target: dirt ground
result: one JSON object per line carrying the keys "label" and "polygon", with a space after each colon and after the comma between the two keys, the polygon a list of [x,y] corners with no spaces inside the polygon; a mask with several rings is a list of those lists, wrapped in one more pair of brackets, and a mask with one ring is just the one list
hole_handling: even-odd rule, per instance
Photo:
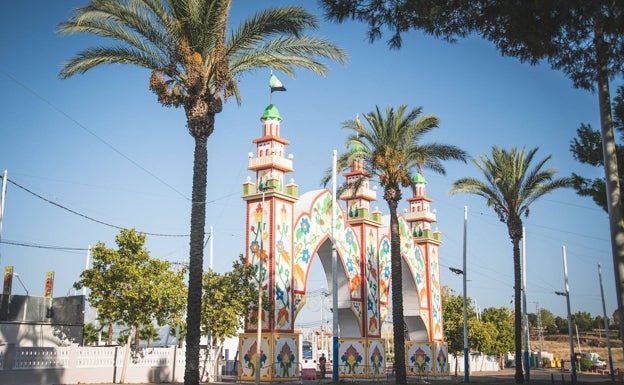
{"label": "dirt ground", "polygon": [[[605,362],[608,362],[608,350],[606,344],[606,339],[604,335],[600,336],[580,336],[577,338],[575,334],[574,339],[574,351],[583,353],[590,352],[598,353]],[[568,359],[570,352],[570,341],[568,335],[545,335],[542,344],[542,350],[548,352],[561,359]],[[621,341],[618,337],[611,336],[610,340],[612,357],[614,368],[619,368],[624,370],[624,354]],[[540,351],[540,342],[535,336],[530,342],[531,351]]]}

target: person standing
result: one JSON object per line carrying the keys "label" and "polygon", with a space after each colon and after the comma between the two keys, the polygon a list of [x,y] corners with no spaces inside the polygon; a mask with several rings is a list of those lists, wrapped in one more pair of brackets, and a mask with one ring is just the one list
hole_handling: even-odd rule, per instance
{"label": "person standing", "polygon": [[324,353],[322,353],[320,358],[319,359],[319,364],[321,376],[321,379],[325,378],[326,372],[326,364],[327,360]]}

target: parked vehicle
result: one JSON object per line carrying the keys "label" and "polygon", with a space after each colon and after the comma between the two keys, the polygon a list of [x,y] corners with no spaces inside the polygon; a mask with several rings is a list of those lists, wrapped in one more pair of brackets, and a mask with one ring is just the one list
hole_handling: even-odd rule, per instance
{"label": "parked vehicle", "polygon": [[591,368],[592,370],[596,369],[600,369],[603,370],[607,368],[607,364],[605,361],[601,360],[600,356],[596,353],[585,353],[584,352],[583,357],[589,359],[592,363]]}

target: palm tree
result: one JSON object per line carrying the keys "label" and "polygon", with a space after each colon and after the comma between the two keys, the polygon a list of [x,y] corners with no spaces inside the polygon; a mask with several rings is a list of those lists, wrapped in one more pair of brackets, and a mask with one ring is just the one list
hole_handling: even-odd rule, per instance
{"label": "palm tree", "polygon": [[485,181],[472,178],[463,178],[454,182],[450,192],[453,195],[459,193],[468,193],[477,195],[485,198],[488,206],[492,207],[498,216],[500,221],[506,224],[513,247],[514,279],[514,335],[516,368],[515,379],[517,383],[524,383],[521,354],[522,348],[521,267],[519,243],[522,238],[522,216],[528,217],[530,205],[539,198],[559,188],[572,186],[573,178],[567,178],[554,179],[556,170],[552,168],[544,169],[546,163],[550,160],[551,155],[537,162],[532,168],[532,163],[538,148],[527,151],[524,147],[520,150],[514,147],[509,151],[493,146],[491,159],[484,155],[480,155],[478,159],[473,159],[472,163],[479,168],[485,177]]}
{"label": "palm tree", "polygon": [[160,341],[159,329],[154,326],[154,324],[147,324],[140,328],[139,332],[139,336],[140,340],[146,341],[146,346],[148,349],[151,345],[152,340],[155,342]]}
{"label": "palm tree", "polygon": [[58,26],[59,32],[65,34],[85,33],[113,39],[118,45],[91,47],[79,53],[62,67],[59,77],[66,78],[104,64],[116,63],[136,65],[150,70],[149,86],[163,106],[184,107],[188,131],[195,141],[192,192],[187,323],[188,327],[186,357],[185,384],[197,384],[199,380],[199,350],[202,267],[205,230],[205,209],[207,162],[207,140],[214,130],[216,114],[222,111],[223,103],[233,96],[241,104],[241,97],[237,83],[243,73],[262,68],[273,68],[291,76],[297,66],[324,76],[329,69],[318,58],[334,60],[340,63],[347,62],[344,51],[325,40],[305,35],[305,30],[318,28],[318,19],[300,7],[281,7],[263,11],[246,20],[233,32],[228,35],[228,22],[232,0],[91,0],[88,5],[75,9],[73,16]]}
{"label": "palm tree", "polygon": [[[346,144],[351,150],[340,155],[337,161],[338,170],[346,170],[356,160],[364,160],[369,174],[377,177],[384,190],[384,200],[388,203],[390,214],[392,305],[396,384],[406,384],[405,345],[405,332],[403,316],[403,300],[400,245],[397,206],[402,197],[401,188],[411,186],[414,168],[421,174],[423,167],[444,175],[445,170],[440,161],[451,159],[466,161],[466,152],[454,146],[436,143],[424,144],[420,143],[424,135],[438,127],[439,121],[435,115],[421,115],[422,107],[407,111],[407,105],[401,105],[396,109],[386,106],[385,117],[378,106],[375,111],[363,115],[367,123],[368,128],[363,128],[358,119],[344,122],[342,127],[355,131],[348,138]],[[330,180],[327,175],[325,181]]]}

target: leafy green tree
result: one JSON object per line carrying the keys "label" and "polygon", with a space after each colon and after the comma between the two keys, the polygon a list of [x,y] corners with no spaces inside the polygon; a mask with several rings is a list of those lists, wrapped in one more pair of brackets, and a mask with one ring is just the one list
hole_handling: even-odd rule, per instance
{"label": "leafy green tree", "polygon": [[[225,339],[237,335],[239,331],[244,325],[244,320],[250,313],[250,309],[257,315],[258,288],[255,282],[254,266],[246,264],[244,255],[240,255],[238,260],[234,261],[231,272],[219,274],[211,270],[204,273],[203,280],[202,323],[202,331],[204,335],[211,335],[211,345],[216,346],[215,357],[220,357]],[[263,292],[263,311],[270,311],[271,307],[267,293]],[[214,370],[218,369],[218,363],[216,359]]]}
{"label": "leafy green tree", "polygon": [[501,368],[504,367],[504,354],[514,349],[514,320],[513,315],[510,309],[504,307],[496,308],[485,308],[481,315],[482,321],[493,325],[495,330],[496,330],[495,337],[491,352],[498,354],[500,359],[499,364]]}
{"label": "leafy green tree", "polygon": [[[459,366],[457,360],[459,354],[463,354],[464,343],[463,338],[463,296],[457,295],[449,286],[443,286],[441,298],[444,324],[444,337],[448,347],[448,352],[454,355],[456,361],[455,368],[455,375],[457,376]],[[471,305],[472,301],[467,300],[467,311],[469,320],[472,317],[476,318],[475,312]]]}
{"label": "leafy green tree", "polygon": [[128,325],[137,326],[150,323],[155,320],[162,325],[179,319],[184,311],[186,288],[184,282],[184,271],[172,271],[170,262],[152,258],[144,247],[146,236],[133,230],[122,229],[116,237],[117,250],[108,248],[100,241],[92,250],[92,268],[84,271],[79,281],[73,284],[75,288],[89,287],[88,299],[101,318]]}
{"label": "leafy green tree", "polygon": [[549,156],[532,165],[537,149],[528,150],[513,148],[509,151],[493,146],[491,159],[484,155],[480,155],[478,159],[473,159],[472,163],[480,169],[483,174],[485,181],[473,178],[463,178],[455,181],[451,189],[450,194],[467,193],[477,195],[485,199],[488,206],[492,207],[498,216],[500,221],[506,224],[508,232],[513,248],[514,282],[514,305],[515,353],[516,367],[515,380],[519,383],[525,382],[521,364],[522,350],[521,266],[520,251],[519,245],[522,238],[522,216],[528,216],[531,204],[543,196],[557,189],[571,186],[572,182],[571,178],[554,179],[556,170],[552,168],[544,169],[545,165],[551,157]]}
{"label": "leafy green tree", "polygon": [[[493,43],[504,56],[511,56],[532,64],[547,61],[553,69],[563,71],[572,81],[574,87],[592,91],[597,89],[606,185],[606,205],[608,209],[618,306],[620,319],[624,319],[624,259],[624,225],[618,159],[610,103],[611,99],[609,80],[621,75],[624,61],[624,2],[609,0],[548,0],[513,1],[489,0],[427,0],[413,1],[321,0],[328,18],[341,22],[349,18],[366,22],[369,26],[368,34],[371,41],[378,39],[384,29],[390,29],[393,34],[389,41],[390,48],[401,48],[401,34],[411,30],[419,30],[427,34],[450,41],[469,35],[478,35]],[[624,321],[620,324],[620,335],[624,343]]]}
{"label": "leafy green tree", "polygon": [[60,72],[60,78],[67,78],[104,64],[119,63],[139,66],[151,71],[149,87],[157,96],[158,102],[168,107],[182,107],[186,114],[188,131],[195,141],[190,224],[190,260],[187,323],[188,327],[186,357],[185,384],[198,384],[202,270],[206,215],[205,211],[207,163],[207,140],[214,130],[216,114],[220,113],[225,102],[233,95],[239,104],[242,100],[237,83],[243,74],[261,68],[273,68],[293,76],[295,68],[304,68],[324,76],[329,68],[318,59],[323,58],[343,63],[347,60],[341,49],[323,39],[307,36],[304,31],[318,28],[318,19],[300,7],[281,7],[259,12],[228,34],[231,0],[91,0],[86,6],[75,9],[72,17],[59,25],[58,32],[65,34],[85,33],[111,39],[117,45],[102,45],[86,49],[64,64]]}
{"label": "leafy green tree", "polygon": [[473,351],[480,352],[488,354],[494,352],[494,348],[497,336],[496,325],[490,322],[486,322],[480,321],[476,318],[470,318],[468,321],[468,334],[470,349]]}
{"label": "leafy green tree", "polygon": [[572,321],[574,325],[578,328],[579,332],[586,332],[592,330],[592,326],[593,320],[590,313],[586,312],[578,311],[572,315]]}
{"label": "leafy green tree", "polygon": [[[385,114],[377,106],[375,111],[363,115],[367,124],[364,128],[359,120],[345,121],[342,127],[353,131],[345,143],[352,149],[338,157],[337,166],[339,171],[346,170],[358,159],[365,162],[369,175],[377,176],[384,191],[384,200],[388,203],[390,220],[392,302],[393,333],[394,339],[396,384],[406,384],[405,345],[405,325],[403,316],[402,259],[400,252],[400,245],[397,207],[402,197],[401,188],[410,186],[412,182],[411,174],[416,168],[420,174],[423,167],[444,175],[446,173],[441,161],[452,159],[465,161],[466,153],[455,146],[437,143],[421,144],[423,137],[439,125],[438,117],[431,115],[421,116],[422,111],[421,107],[408,111],[406,105],[402,105],[395,109],[387,106]],[[330,181],[331,173],[327,173],[324,182]],[[359,186],[349,186],[355,192]]]}
{"label": "leafy green tree", "polygon": [[540,309],[540,315],[541,319],[542,327],[548,334],[552,334],[557,333],[557,328],[555,320],[555,318],[552,312],[547,309],[541,308]]}
{"label": "leafy green tree", "polygon": [[[602,136],[600,131],[591,127],[591,125],[582,123],[577,130],[577,137],[573,139],[570,145],[570,149],[575,159],[581,163],[596,167],[604,167],[604,158],[602,144]],[[579,195],[591,197],[594,202],[608,213],[607,196],[605,178],[587,178],[573,172],[575,182],[574,187]],[[620,86],[616,91],[616,95],[612,104],[614,129],[619,135],[620,143],[624,138],[624,86]],[[616,142],[616,150],[618,165],[624,165],[624,146]],[[624,173],[620,167],[619,174],[621,197],[624,187]]]}
{"label": "leafy green tree", "polygon": [[558,334],[567,334],[568,332],[568,323],[567,319],[565,319],[559,316],[558,316],[556,317],[555,318],[555,323],[557,330]]}

